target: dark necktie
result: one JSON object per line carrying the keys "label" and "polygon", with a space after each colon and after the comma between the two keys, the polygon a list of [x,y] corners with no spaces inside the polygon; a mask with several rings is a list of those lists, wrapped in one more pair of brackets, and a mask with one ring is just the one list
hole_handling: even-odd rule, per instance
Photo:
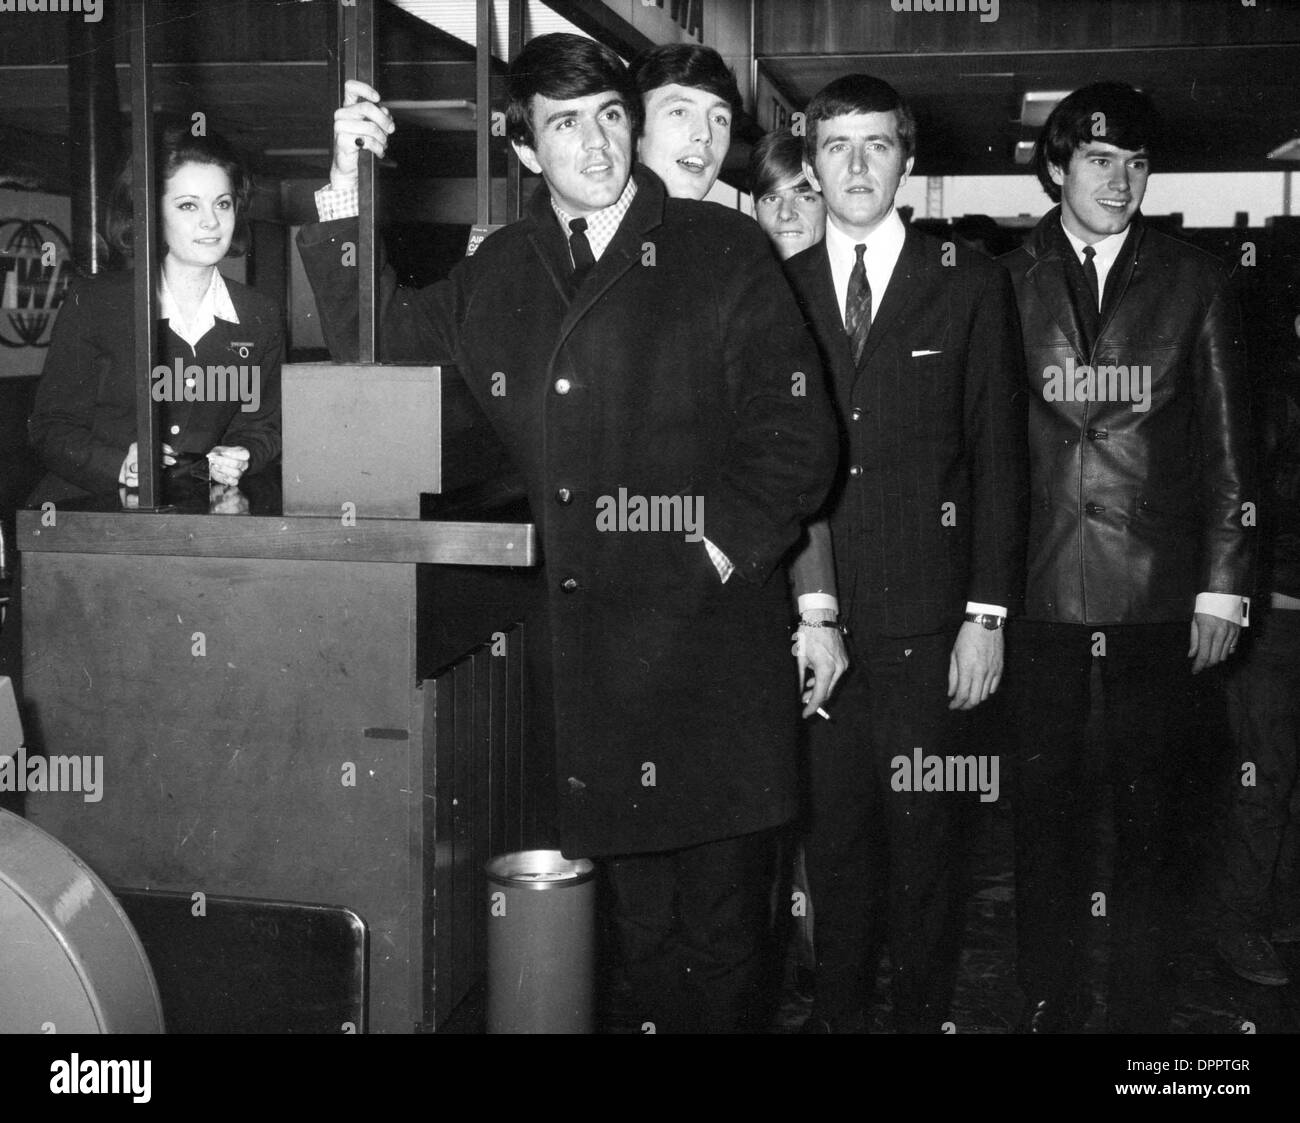
{"label": "dark necktie", "polygon": [[586,275],[595,264],[595,259],[586,232],[588,223],[584,217],[570,220],[569,227],[571,232],[569,240],[574,269],[573,280],[575,287],[581,284]]}
{"label": "dark necktie", "polygon": [[1100,307],[1100,298],[1099,279],[1094,259],[1096,252],[1093,246],[1089,245],[1083,249],[1084,257],[1083,272],[1092,296],[1092,311],[1097,312]]}
{"label": "dark necktie", "polygon": [[850,341],[855,364],[859,363],[870,330],[872,319],[872,295],[866,273],[864,261],[865,244],[857,244],[855,248],[856,258],[848,283],[845,314],[845,329]]}

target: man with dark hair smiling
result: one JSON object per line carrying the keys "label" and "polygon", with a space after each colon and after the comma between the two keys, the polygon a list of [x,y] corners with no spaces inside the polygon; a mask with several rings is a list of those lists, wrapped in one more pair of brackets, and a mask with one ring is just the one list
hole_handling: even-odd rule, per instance
{"label": "man with dark hair smiling", "polygon": [[[398,289],[391,268],[381,271],[379,338],[385,359],[454,363],[524,474],[543,555],[545,595],[529,623],[529,648],[541,652],[531,685],[542,702],[530,711],[532,749],[554,736],[559,809],[558,839],[565,855],[605,857],[639,1025],[652,1022],[657,1032],[750,1029],[758,1001],[775,828],[792,819],[796,807],[794,743],[798,710],[789,684],[787,588],[779,563],[828,489],[834,465],[833,421],[813,345],[761,232],[745,216],[667,196],[659,177],[632,163],[640,96],[615,53],[588,38],[557,33],[530,40],[509,69],[508,133],[519,159],[544,178],[523,219],[494,233],[444,281],[419,291]],[[330,348],[339,357],[355,354],[356,286],[342,249],[353,240],[357,144],[382,155],[394,124],[373,88],[352,82],[336,118],[331,186],[317,195],[323,223],[304,229],[300,242]],[[704,519],[688,534],[602,529],[602,509],[623,494],[690,501]]]}
{"label": "man with dark hair smiling", "polygon": [[644,102],[644,133],[637,148],[640,160],[663,180],[671,197],[703,200],[717,179],[730,146],[732,124],[741,107],[741,99],[733,73],[714,49],[693,44],[669,44],[648,48],[633,59],[629,70]]}
{"label": "man with dark hair smiling", "polygon": [[[948,1016],[958,948],[959,794],[894,783],[895,761],[920,749],[932,757],[957,754],[964,735],[963,712],[985,702],[1001,681],[1003,618],[1019,600],[1023,549],[1024,453],[1023,371],[1013,293],[1004,269],[982,256],[904,228],[893,201],[913,165],[916,124],[895,89],[867,75],[848,75],[823,88],[807,105],[804,173],[826,202],[825,239],[785,264],[819,346],[839,409],[843,470],[824,513],[831,526],[842,616],[848,624],[855,658],[830,705],[834,719],[811,727],[812,822],[806,848],[816,920],[817,1000],[805,1032],[861,1032],[867,991],[883,944],[890,950],[894,1023],[900,1032],[939,1032]],[[795,562],[796,594],[803,567]]]}
{"label": "man with dark hair smiling", "polygon": [[[1110,925],[1109,1029],[1113,1032],[1168,1032],[1174,992],[1169,936],[1176,780],[1181,773],[1178,718],[1189,700],[1190,676],[1229,657],[1245,624],[1252,562],[1247,405],[1240,325],[1223,271],[1209,255],[1146,226],[1140,212],[1161,127],[1150,99],[1126,84],[1100,83],[1077,90],[1055,107],[1036,144],[1034,169],[1055,207],[1044,216],[1024,246],[1003,258],[1017,290],[1028,376],[1032,505],[1024,618],[1012,622],[1008,679],[1020,744],[1013,772],[1019,977],[1027,1002],[1024,1029],[1038,1033],[1079,1031],[1092,1006],[1086,975],[1086,934],[1104,914]],[[1115,852],[1112,884],[1100,914],[1088,816],[1102,769],[1088,765],[1086,731],[1094,659],[1104,692],[1106,760],[1114,801]]]}

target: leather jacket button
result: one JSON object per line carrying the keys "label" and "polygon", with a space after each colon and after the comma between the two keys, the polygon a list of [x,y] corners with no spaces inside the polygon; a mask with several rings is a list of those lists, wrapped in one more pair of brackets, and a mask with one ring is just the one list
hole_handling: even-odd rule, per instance
{"label": "leather jacket button", "polygon": [[554,387],[556,393],[562,395],[569,393],[571,386],[571,381],[565,378],[561,378],[556,380]]}
{"label": "leather jacket button", "polygon": [[856,421],[860,420],[863,414],[863,410],[858,407],[854,407],[851,411],[851,420]]}
{"label": "leather jacket button", "polygon": [[555,497],[558,502],[563,505],[569,505],[572,501],[572,493],[570,489],[563,487],[556,490]]}
{"label": "leather jacket button", "polygon": [[561,583],[561,589],[567,593],[571,593],[577,590],[579,586],[577,579],[571,577],[564,579]]}
{"label": "leather jacket button", "polygon": [[1091,502],[1086,504],[1085,509],[1086,513],[1090,515],[1097,515],[1104,512],[1106,508],[1104,506]]}
{"label": "leather jacket button", "polygon": [[1108,440],[1108,430],[1102,429],[1091,428],[1087,430],[1087,438],[1094,441],[1104,440]]}
{"label": "leather jacket button", "polygon": [[853,477],[857,477],[861,475],[863,471],[862,466],[855,464],[849,468],[849,475]]}

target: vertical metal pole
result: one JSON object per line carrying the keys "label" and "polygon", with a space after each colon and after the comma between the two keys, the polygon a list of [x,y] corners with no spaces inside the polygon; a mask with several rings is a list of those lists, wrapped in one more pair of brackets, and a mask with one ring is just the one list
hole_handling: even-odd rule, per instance
{"label": "vertical metal pole", "polygon": [[[520,218],[522,213],[521,186],[521,165],[518,160],[508,158],[506,180],[506,209],[505,222],[511,222]],[[524,9],[523,0],[510,0],[508,10],[508,61],[513,62],[522,50],[524,25]]]}
{"label": "vertical metal pole", "polygon": [[754,118],[757,122],[760,117],[757,80],[758,76],[758,61],[756,51],[757,38],[756,15],[756,0],[750,0],[749,11],[749,63],[750,85],[750,107]]}
{"label": "vertical metal pole", "polygon": [[156,302],[157,239],[154,161],[152,127],[152,87],[148,49],[148,22],[149,0],[134,0],[130,33],[133,193],[134,325],[134,363],[136,378],[137,455],[140,511],[158,509],[160,496],[160,448],[157,413],[151,393],[151,372],[155,362],[157,333]]}
{"label": "vertical metal pole", "polygon": [[[103,259],[99,201],[107,192],[118,163],[118,102],[113,44],[113,23],[89,23],[79,19],[68,22],[68,83],[70,119],[73,125],[70,131],[72,258],[77,267],[88,273],[98,273],[107,264]],[[109,9],[110,22],[115,10]]]}
{"label": "vertical metal pole", "polygon": [[[357,250],[358,296],[358,362],[373,363],[376,359],[376,187],[377,171],[373,153],[363,149],[358,155],[359,234]],[[352,78],[373,86],[375,81],[374,50],[374,0],[339,0],[339,37],[343,79]],[[340,105],[342,96],[342,80],[340,86]]]}
{"label": "vertical metal pole", "polygon": [[491,118],[490,85],[491,50],[491,0],[477,0],[476,25],[476,146],[477,164],[476,187],[478,225],[491,224],[491,201],[490,122]]}

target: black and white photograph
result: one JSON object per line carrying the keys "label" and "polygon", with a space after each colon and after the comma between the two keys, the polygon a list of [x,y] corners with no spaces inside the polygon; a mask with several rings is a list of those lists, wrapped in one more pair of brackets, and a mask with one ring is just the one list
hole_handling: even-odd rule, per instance
{"label": "black and white photograph", "polygon": [[[1300,207],[1300,6],[1288,0],[0,0],[0,1034],[29,1037],[11,1074],[18,1105],[90,1096],[134,1105],[190,1103],[213,1069],[267,1071],[266,1034],[308,1067],[352,1051],[308,1052],[307,1037],[873,1035],[864,1069],[836,1052],[811,1064],[951,1095],[1007,1071],[1007,1104],[1241,1098],[1283,1085],[1286,1035],[1300,1033]],[[425,1048],[410,1041],[356,1055],[419,1063]],[[300,1103],[342,1108],[323,1072]],[[704,1078],[725,1054],[673,1057]],[[470,1060],[517,1072],[509,1047]]]}

